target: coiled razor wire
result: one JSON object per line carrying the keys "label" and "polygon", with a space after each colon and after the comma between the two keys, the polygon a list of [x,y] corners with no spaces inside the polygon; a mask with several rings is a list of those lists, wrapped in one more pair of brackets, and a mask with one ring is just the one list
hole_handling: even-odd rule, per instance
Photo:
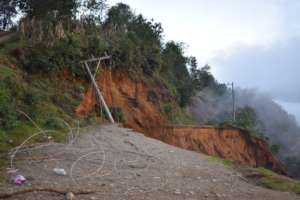
{"label": "coiled razor wire", "polygon": [[[87,152],[82,155],[78,156],[76,160],[71,164],[69,171],[70,172],[69,176],[72,182],[77,186],[79,186],[79,181],[93,177],[99,178],[112,175],[113,173],[117,173],[123,168],[119,168],[119,162],[123,160],[123,163],[145,163],[145,165],[141,171],[146,173],[149,169],[149,162],[145,162],[144,158],[151,158],[164,164],[167,160],[163,160],[158,156],[150,154],[145,148],[136,146],[132,143],[130,143],[135,149],[139,149],[141,152],[127,151],[122,150],[122,153],[130,155],[128,159],[125,155],[122,160],[118,160],[116,157],[113,161],[113,167],[105,173],[100,173],[103,171],[105,163],[107,158],[106,153],[107,153],[98,138],[93,134],[91,135],[92,139],[92,144],[90,149],[84,149],[89,152]],[[65,125],[69,131],[67,135],[67,144],[51,143],[39,144],[27,149],[24,148],[26,143],[32,139],[42,134],[44,134],[46,137],[48,133],[58,132],[54,130],[44,130],[39,127],[25,112],[19,112],[30,120],[39,131],[27,138],[18,146],[11,151],[10,162],[10,169],[15,169],[14,161],[17,153],[22,152],[27,152],[34,151],[38,149],[42,149],[46,147],[53,146],[57,145],[63,147],[60,151],[55,154],[49,155],[53,158],[68,151],[72,151],[75,157],[81,149],[74,146],[75,142],[78,138],[80,133],[80,127],[78,122],[77,127],[73,129],[65,120],[58,118],[55,119],[63,121]],[[155,184],[155,186],[149,186],[145,188],[139,185],[133,186],[125,182],[127,190],[124,193],[125,196],[130,196],[131,192],[135,190],[140,193],[149,193],[157,191],[165,187],[168,183],[169,170],[166,170],[162,177],[159,177],[160,184]],[[81,175],[76,174],[75,170],[78,164],[92,155],[101,155],[101,161],[96,168],[87,174]],[[112,153],[119,153],[121,152],[113,149],[117,149],[112,143],[108,142],[108,144],[110,147],[108,151]],[[125,178],[120,177],[120,178],[115,179],[120,181]],[[100,126],[99,135],[103,135],[101,133],[102,130]],[[136,159],[130,159],[131,156],[136,156]],[[73,130],[77,130],[75,135]],[[95,162],[95,159],[90,160]]]}

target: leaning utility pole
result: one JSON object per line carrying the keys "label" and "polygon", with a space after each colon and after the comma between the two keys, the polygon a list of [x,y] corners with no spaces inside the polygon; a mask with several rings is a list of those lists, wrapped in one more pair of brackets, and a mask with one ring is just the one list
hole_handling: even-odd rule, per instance
{"label": "leaning utility pole", "polygon": [[81,62],[84,64],[84,68],[85,68],[89,76],[96,91],[96,93],[98,97],[101,102],[100,102],[104,107],[106,113],[111,123],[115,123],[115,122],[109,109],[101,92],[96,82],[95,78],[96,74],[93,75],[90,69],[89,64],[90,62],[94,62],[98,61],[97,67],[96,68],[96,72],[97,72],[98,69],[101,63],[101,61],[111,59],[111,56],[106,56],[98,58],[94,58],[87,60]]}

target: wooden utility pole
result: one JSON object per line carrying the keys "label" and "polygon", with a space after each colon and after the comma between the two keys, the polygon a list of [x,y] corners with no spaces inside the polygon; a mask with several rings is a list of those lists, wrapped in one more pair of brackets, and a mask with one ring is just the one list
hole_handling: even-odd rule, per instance
{"label": "wooden utility pole", "polygon": [[104,56],[106,57],[95,58],[88,60],[83,61],[84,65],[85,68],[89,76],[96,91],[96,93],[99,98],[101,102],[100,102],[104,107],[106,113],[111,123],[115,123],[115,122],[109,109],[101,92],[99,88],[95,79],[95,75],[93,75],[89,67],[89,62],[93,62],[98,61],[98,63],[97,68],[98,68],[102,60],[112,59],[111,58],[110,56]]}
{"label": "wooden utility pole", "polygon": [[234,123],[236,120],[236,102],[235,95],[234,82],[230,82],[232,83],[228,83],[225,85],[230,85],[231,89],[232,101],[232,119]]}
{"label": "wooden utility pole", "polygon": [[236,117],[235,104],[235,94],[234,87],[234,83],[233,81],[231,87],[232,85],[232,102],[233,116],[233,121],[235,122],[236,121]]}

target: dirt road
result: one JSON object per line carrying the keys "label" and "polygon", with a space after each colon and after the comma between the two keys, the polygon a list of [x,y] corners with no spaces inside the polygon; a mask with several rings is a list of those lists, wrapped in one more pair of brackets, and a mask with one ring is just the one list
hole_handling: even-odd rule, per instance
{"label": "dirt road", "polygon": [[[142,199],[165,200],[195,200],[199,199],[210,200],[222,199],[227,200],[292,200],[300,199],[297,195],[288,193],[273,191],[253,185],[244,181],[239,173],[226,168],[221,164],[213,163],[209,161],[207,156],[173,147],[156,140],[145,137],[141,134],[135,133],[130,130],[111,125],[105,125],[81,130],[82,134],[71,143],[66,145],[54,143],[23,150],[17,154],[15,166],[19,169],[18,174],[24,175],[28,180],[24,186],[15,186],[7,181],[0,185],[0,193],[17,191],[29,188],[48,188],[74,192],[79,191],[94,191],[95,193],[84,195],[76,195],[76,199],[87,200],[107,200],[111,199],[115,200],[132,199],[137,200]],[[8,199],[31,200],[35,199],[52,200],[65,200],[65,195],[51,192],[33,192],[20,195],[15,195]],[[53,172],[53,168],[64,168],[68,176],[58,176]]]}

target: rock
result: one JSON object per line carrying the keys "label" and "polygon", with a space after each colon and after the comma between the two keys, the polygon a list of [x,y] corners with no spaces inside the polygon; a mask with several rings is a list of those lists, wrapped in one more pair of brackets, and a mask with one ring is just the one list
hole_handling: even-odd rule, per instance
{"label": "rock", "polygon": [[212,179],[212,182],[217,182],[217,179]]}
{"label": "rock", "polygon": [[91,199],[89,200],[97,200],[97,198],[93,196],[89,198]]}
{"label": "rock", "polygon": [[66,200],[75,200],[75,196],[72,192],[68,192],[66,195]]}
{"label": "rock", "polygon": [[140,177],[141,175],[142,174],[136,173],[136,176]]}
{"label": "rock", "polygon": [[220,198],[223,196],[220,194],[216,193],[216,195],[219,199]]}

